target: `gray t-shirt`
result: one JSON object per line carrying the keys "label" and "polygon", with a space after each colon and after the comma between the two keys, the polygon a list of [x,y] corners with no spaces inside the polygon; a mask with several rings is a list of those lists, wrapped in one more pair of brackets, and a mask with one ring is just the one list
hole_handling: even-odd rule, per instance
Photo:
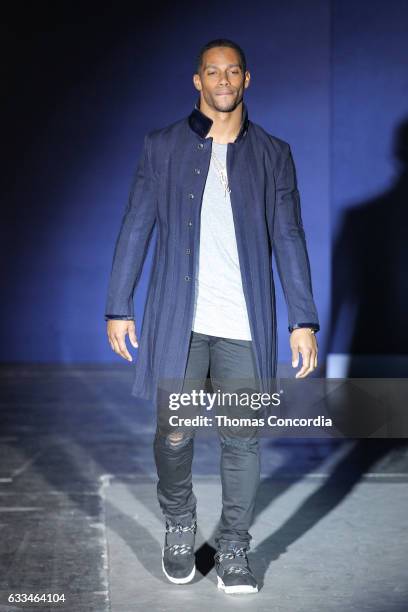
{"label": "gray t-shirt", "polygon": [[[225,189],[216,170],[220,167],[212,156],[204,190],[201,214],[199,255],[197,261],[194,312],[192,330],[209,335],[246,340],[252,340],[243,288],[237,248],[234,222],[229,193]],[[226,158],[228,144],[220,144],[213,141],[212,150],[222,166],[226,177]]]}

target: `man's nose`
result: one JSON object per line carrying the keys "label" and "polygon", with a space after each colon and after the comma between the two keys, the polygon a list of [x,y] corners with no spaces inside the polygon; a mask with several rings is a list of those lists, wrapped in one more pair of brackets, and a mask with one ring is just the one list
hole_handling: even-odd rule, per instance
{"label": "man's nose", "polygon": [[225,72],[226,73],[222,73],[220,77],[219,82],[222,85],[229,84],[228,74]]}

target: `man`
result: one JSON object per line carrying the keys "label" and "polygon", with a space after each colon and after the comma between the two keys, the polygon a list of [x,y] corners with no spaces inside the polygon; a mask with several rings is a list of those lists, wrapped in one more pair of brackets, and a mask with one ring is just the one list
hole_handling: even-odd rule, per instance
{"label": "man", "polygon": [[[138,347],[134,321],[133,299],[154,226],[157,230],[157,239],[142,328],[132,395],[157,402],[161,380],[175,379],[178,392],[193,391],[195,381],[205,381],[210,368],[211,380],[225,390],[233,390],[236,378],[256,381],[262,391],[271,391],[270,381],[277,375],[275,298],[271,259],[274,252],[287,306],[293,367],[297,367],[302,354],[302,366],[296,377],[307,377],[317,366],[317,343],[314,333],[320,329],[313,297],[309,264],[293,161],[289,145],[249,120],[243,96],[251,80],[243,50],[231,40],[217,39],[201,48],[193,81],[200,96],[191,114],[169,126],[147,134],[115,248],[106,307],[107,333],[113,351],[132,362],[125,340],[127,334],[133,346]],[[259,588],[248,563],[249,533],[260,476],[257,428],[238,428],[238,432],[222,427],[218,431],[221,443],[222,513],[217,535],[215,561],[219,587],[228,593],[254,593]],[[167,523],[162,557],[162,569],[171,582],[182,585],[192,580],[195,570],[196,499],[192,490],[191,469],[195,428],[168,431],[158,423],[153,445],[158,476],[157,495]]]}

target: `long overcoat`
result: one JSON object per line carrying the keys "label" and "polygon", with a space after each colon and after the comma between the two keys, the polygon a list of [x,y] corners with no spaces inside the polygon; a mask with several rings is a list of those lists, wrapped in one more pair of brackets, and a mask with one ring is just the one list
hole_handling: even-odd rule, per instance
{"label": "long overcoat", "polygon": [[[154,228],[157,232],[153,259],[135,366],[135,375],[131,395],[156,402],[159,381],[171,379],[182,382],[185,375],[193,316],[196,264],[200,238],[200,217],[203,194],[210,161],[213,137],[207,137],[213,121],[200,110],[198,100],[190,115],[164,128],[151,131],[144,138],[143,152],[139,159],[114,250],[104,318],[134,319],[133,295],[139,280]],[[260,388],[265,392],[271,392],[270,381],[276,376],[277,356],[277,332],[272,255],[274,253],[288,311],[288,329],[309,326],[319,330],[318,316],[312,292],[311,276],[293,157],[288,143],[268,133],[259,125],[249,120],[247,106],[242,101],[242,120],[239,133],[235,141],[228,144],[226,160],[231,202],[243,288],[247,309]]]}

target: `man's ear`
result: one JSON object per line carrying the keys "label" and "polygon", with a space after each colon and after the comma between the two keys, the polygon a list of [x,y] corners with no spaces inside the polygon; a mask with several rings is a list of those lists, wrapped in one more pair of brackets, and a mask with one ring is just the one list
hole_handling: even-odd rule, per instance
{"label": "man's ear", "polygon": [[201,80],[199,74],[194,74],[193,77],[193,81],[195,88],[199,91],[201,91],[202,87],[201,84]]}
{"label": "man's ear", "polygon": [[246,71],[245,76],[245,81],[244,86],[245,90],[249,86],[251,78],[249,71]]}

